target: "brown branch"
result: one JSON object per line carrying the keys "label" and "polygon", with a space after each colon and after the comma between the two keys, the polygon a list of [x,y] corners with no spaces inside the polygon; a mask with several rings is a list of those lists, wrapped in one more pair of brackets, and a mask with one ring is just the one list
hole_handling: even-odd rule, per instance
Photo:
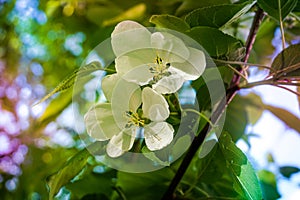
{"label": "brown branch", "polygon": [[[183,160],[169,186],[167,190],[161,200],[168,200],[176,198],[175,191],[193,158],[196,153],[205,140],[206,135],[209,131],[211,126],[207,122],[205,126],[201,131],[194,139],[187,152]],[[240,80],[240,76],[236,75],[233,79],[231,83],[231,87],[226,91],[226,100],[225,98],[222,104],[221,102],[213,114],[211,118],[212,124],[216,123],[221,116],[224,111],[226,107],[231,101],[239,89],[238,85]],[[249,58],[255,39],[257,31],[259,27],[264,16],[264,13],[262,9],[258,8],[251,27],[246,44],[246,54],[242,62],[247,62]],[[241,72],[242,68],[241,67],[237,69]]]}

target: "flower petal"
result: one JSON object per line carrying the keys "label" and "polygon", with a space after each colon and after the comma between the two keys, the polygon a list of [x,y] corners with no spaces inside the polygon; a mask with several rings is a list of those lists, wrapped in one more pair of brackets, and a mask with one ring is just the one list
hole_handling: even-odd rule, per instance
{"label": "flower petal", "polygon": [[130,82],[132,82],[142,86],[148,84],[149,82],[153,77],[153,73],[150,72],[150,67],[146,65],[142,65],[142,66],[137,67],[133,69],[129,72],[123,76],[124,79]]}
{"label": "flower petal", "polygon": [[111,102],[113,115],[116,122],[120,129],[123,129],[126,125],[128,121],[129,120],[125,117],[125,113],[129,111],[136,112],[137,108],[141,105],[142,100],[141,96],[141,91],[140,86],[134,83],[129,82],[123,79],[120,79],[116,85],[113,91]]}
{"label": "flower petal", "polygon": [[109,156],[114,158],[120,156],[127,151],[129,151],[132,147],[135,139],[135,135],[133,134],[135,132],[135,128],[134,130],[132,129],[133,130],[128,130],[132,132],[133,133],[128,132],[123,132],[123,131],[118,134],[113,136],[107,145],[106,151]]}
{"label": "flower petal", "polygon": [[153,122],[148,125],[145,126],[144,131],[145,141],[147,146],[149,150],[153,151],[155,150],[159,150],[165,147],[169,144],[170,144],[173,139],[173,136],[174,130],[172,126],[166,122]]}
{"label": "flower petal", "polygon": [[115,65],[117,73],[124,74],[125,74],[135,68],[142,65],[147,65],[151,63],[154,63],[156,56],[155,50],[151,49],[143,49],[139,50],[136,50],[125,54],[116,58],[115,61],[116,65]]}
{"label": "flower petal", "polygon": [[162,50],[164,51],[159,51],[159,56],[168,61],[169,62],[182,62],[186,60],[189,56],[189,51],[182,40],[179,38],[169,33],[163,32],[156,32],[151,35],[151,44],[153,48]]}
{"label": "flower petal", "polygon": [[108,101],[111,101],[112,95],[113,90],[115,86],[119,80],[120,79],[120,75],[116,73],[114,74],[105,76],[102,80],[102,90],[105,96]]}
{"label": "flower petal", "polygon": [[186,62],[182,63],[172,63],[172,67],[173,67],[181,71],[182,72],[177,72],[180,73],[185,79],[186,80],[194,80],[200,77],[203,73],[205,69],[206,65],[206,60],[203,51],[193,48],[189,47],[188,48],[190,52],[190,55]]}
{"label": "flower petal", "polygon": [[142,108],[144,116],[152,121],[162,121],[166,120],[169,116],[170,112],[168,108],[169,108],[169,106],[166,100],[163,96],[152,89],[148,87],[147,87],[143,89],[142,94],[142,101],[143,103]]}
{"label": "flower petal", "polygon": [[[165,77],[164,77],[155,84],[152,86],[154,90],[161,94],[168,94],[177,92],[182,86],[185,80],[184,79],[182,76],[176,73],[174,73],[169,76]],[[170,69],[168,70],[172,72],[172,69]]]}
{"label": "flower petal", "polygon": [[104,141],[109,139],[113,137],[114,135],[119,133],[120,131],[119,127],[116,124],[114,120],[111,108],[111,104],[109,103],[102,103],[94,106],[90,108],[88,112],[85,114],[84,119],[87,131],[88,134],[93,138],[100,141]]}
{"label": "flower petal", "polygon": [[132,51],[136,49],[147,48],[151,47],[150,40],[151,34],[148,30],[148,29],[136,22],[127,20],[127,21],[120,22],[115,28],[111,36],[112,49],[117,57],[127,52],[128,52]]}

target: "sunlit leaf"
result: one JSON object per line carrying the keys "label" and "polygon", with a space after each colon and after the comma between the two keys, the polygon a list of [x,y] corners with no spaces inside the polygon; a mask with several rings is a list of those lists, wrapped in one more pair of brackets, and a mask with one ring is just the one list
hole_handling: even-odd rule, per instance
{"label": "sunlit leaf", "polygon": [[219,139],[220,146],[228,167],[231,169],[233,175],[234,181],[233,187],[238,194],[244,199],[252,199],[250,200],[262,199],[262,196],[258,180],[255,171],[245,155],[243,153],[233,142],[229,134],[225,132],[223,132]]}
{"label": "sunlit leaf", "polygon": [[98,70],[106,70],[102,68],[101,69],[101,65],[99,62],[95,61],[81,68],[74,71],[71,75],[66,78],[53,90],[39,101],[34,105],[36,105],[41,103],[45,101],[55,94],[55,93],[64,91],[72,87],[74,84],[78,76],[82,77],[91,73]]}
{"label": "sunlit leaf", "polygon": [[294,174],[300,172],[300,169],[296,167],[290,166],[284,166],[279,168],[280,172],[284,177],[289,178]]}
{"label": "sunlit leaf", "polygon": [[280,195],[277,189],[276,176],[271,172],[266,170],[262,170],[258,172],[258,177],[259,177],[264,199],[267,200],[271,200],[280,198]]}
{"label": "sunlit leaf", "polygon": [[295,130],[299,133],[300,133],[300,119],[296,116],[288,111],[284,109],[276,107],[269,105],[265,105],[265,109],[269,110],[271,112],[277,117],[281,120],[287,125],[291,128]]}
{"label": "sunlit leaf", "polygon": [[[300,44],[294,44],[296,45],[292,45],[285,49],[277,55],[272,64],[271,67],[276,71],[275,74],[278,77],[283,77],[281,78],[290,77],[288,78],[296,77],[300,77],[300,56],[299,58],[300,52]],[[271,70],[270,74],[273,74]]]}
{"label": "sunlit leaf", "polygon": [[[280,17],[279,12],[281,12],[282,17],[282,21],[295,7],[297,3],[297,0],[258,0],[257,2],[260,7],[271,16],[278,20],[281,20]],[[281,6],[279,7],[278,1],[280,1]]]}
{"label": "sunlit leaf", "polygon": [[124,20],[137,20],[141,18],[142,18],[146,11],[146,5],[143,3],[139,4],[138,4],[132,7],[118,15],[117,16],[110,19],[108,19],[103,22],[103,26],[110,26],[118,23]]}
{"label": "sunlit leaf", "polygon": [[149,21],[157,26],[157,27],[166,28],[174,30],[181,32],[183,32],[189,29],[190,28],[188,24],[186,22],[179,18],[171,15],[153,15],[150,19]]}
{"label": "sunlit leaf", "polygon": [[262,114],[264,109],[263,110],[264,102],[263,104],[261,97],[254,93],[249,93],[249,94],[245,96],[241,96],[241,101],[244,105],[246,109],[248,117],[248,122],[252,124],[255,124],[260,118]]}
{"label": "sunlit leaf", "polygon": [[249,2],[247,2],[240,4],[225,4],[199,8],[186,15],[185,20],[191,27],[202,26],[207,26],[217,28],[223,27],[224,25],[228,25],[235,21],[236,20],[244,14],[252,7],[253,3],[253,1],[250,5]]}

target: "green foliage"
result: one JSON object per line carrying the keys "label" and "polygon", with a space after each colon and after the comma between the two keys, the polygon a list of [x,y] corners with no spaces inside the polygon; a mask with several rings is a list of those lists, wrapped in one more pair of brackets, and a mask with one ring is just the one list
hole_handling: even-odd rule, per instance
{"label": "green foliage", "polygon": [[[95,70],[103,70],[109,74],[115,71],[111,68],[104,68],[97,62],[78,69],[90,50],[109,36],[117,23],[124,20],[134,20],[146,26],[153,26],[175,30],[193,38],[206,50],[207,68],[202,76],[191,84],[196,93],[201,114],[209,116],[223,96],[222,86],[229,92],[233,87],[233,80],[237,77],[239,66],[246,65],[233,61],[241,61],[245,54],[245,39],[248,35],[251,23],[244,25],[243,21],[253,21],[254,11],[260,7],[276,21],[266,17],[258,30],[251,57],[255,62],[266,63],[274,52],[273,40],[275,31],[278,27],[277,21],[290,23],[285,33],[289,46],[277,55],[272,64],[268,79],[268,84],[299,84],[300,66],[300,45],[289,42],[296,38],[294,31],[300,26],[294,18],[299,20],[299,0],[265,0],[251,1],[243,0],[233,3],[228,0],[197,1],[193,0],[167,0],[157,1],[135,0],[131,1],[115,0],[103,0],[99,1],[39,1],[39,9],[46,14],[47,20],[41,24],[33,17],[28,20],[16,15],[15,1],[9,1],[0,5],[0,66],[1,100],[0,108],[18,118],[17,109],[22,99],[8,98],[9,90],[3,92],[5,87],[14,88],[10,86],[25,78],[28,82],[24,86],[32,96],[28,106],[40,99],[37,106],[43,106],[45,101],[58,92],[63,92],[52,100],[39,118],[30,115],[24,126],[28,126],[28,130],[18,127],[19,132],[13,140],[28,146],[27,160],[22,164],[22,175],[13,176],[19,179],[19,184],[14,193],[5,189],[5,181],[13,177],[0,174],[0,187],[1,199],[50,199],[59,198],[82,199],[160,199],[168,188],[178,169],[184,155],[174,163],[162,162],[157,154],[144,147],[142,151],[148,159],[167,167],[156,171],[147,173],[128,173],[108,168],[91,157],[89,151],[99,151],[97,142],[83,150],[77,150],[83,147],[78,138],[73,133],[73,127],[54,121],[72,102],[72,97],[82,95],[71,90],[75,82],[82,87]],[[213,139],[205,141],[195,155],[174,194],[174,199],[275,199],[280,197],[277,187],[276,174],[267,170],[258,171],[259,182],[252,166],[246,156],[235,144],[239,139],[246,139],[254,134],[246,134],[246,126],[255,124],[261,116],[264,110],[268,110],[296,131],[300,133],[299,118],[286,110],[269,105],[265,105],[255,93],[244,96],[237,95],[227,106],[224,130],[218,141]],[[63,148],[51,141],[51,125],[68,131],[76,144],[71,148]],[[178,149],[187,149],[192,139],[186,134],[174,143],[182,148],[174,148],[173,156],[179,155]],[[290,166],[277,167],[283,178],[289,178],[300,171],[298,167]],[[40,75],[33,74],[34,63],[40,66],[42,71]],[[198,130],[203,129],[208,120],[200,119]],[[178,126],[179,118],[168,119],[174,126]],[[41,99],[44,94],[38,90],[52,91]],[[216,86],[214,91],[209,90],[208,84]],[[0,155],[1,159],[7,156],[14,156],[13,152],[6,156]],[[24,93],[21,87],[15,93]],[[228,62],[218,62],[214,63],[215,59]],[[214,75],[220,73],[220,78]],[[233,34],[230,30],[237,30]],[[212,99],[219,100],[212,103]],[[58,197],[57,193],[64,194]],[[33,52],[46,52],[40,54]],[[97,94],[99,99],[101,94]]]}
{"label": "green foliage", "polygon": [[300,172],[300,169],[296,167],[290,166],[284,166],[279,168],[280,172],[284,177],[289,178],[294,174]]}
{"label": "green foliage", "polygon": [[[275,19],[279,21],[284,19],[295,7],[297,3],[297,0],[258,0],[258,3],[261,8],[271,16],[275,18]],[[279,6],[280,4],[280,8]],[[280,17],[281,15],[281,19]]]}
{"label": "green foliage", "polygon": [[272,68],[276,71],[271,73],[272,74],[278,78],[298,78],[300,75],[300,60],[299,56],[300,52],[300,44],[295,44],[297,45],[292,45],[285,49],[277,55],[272,64]]}
{"label": "green foliage", "polygon": [[191,26],[189,27],[203,26],[207,26],[215,28],[220,28],[226,25],[228,25],[232,23],[245,13],[252,7],[253,3],[245,2],[246,3],[238,4],[224,4],[205,7],[200,8],[193,11],[187,15],[186,14],[185,21]]}
{"label": "green foliage", "polygon": [[259,177],[262,190],[264,199],[269,200],[277,199],[281,197],[277,189],[276,176],[271,172],[266,170],[262,170],[258,172],[258,177]]}
{"label": "green foliage", "polygon": [[207,51],[210,56],[215,57],[220,57],[228,55],[232,52],[242,47],[242,43],[240,41],[233,37],[224,33],[218,29],[209,27],[202,26],[200,27],[195,27],[188,31],[186,33],[200,44],[201,44],[203,48]]}
{"label": "green foliage", "polygon": [[153,15],[150,19],[149,21],[154,24],[158,27],[166,28],[177,31],[182,32],[186,31],[190,28],[188,24],[186,22],[179,18],[175,16],[169,15]]}
{"label": "green foliage", "polygon": [[61,169],[55,173],[51,175],[47,178],[47,182],[49,189],[49,198],[50,200],[54,198],[54,196],[58,193],[62,186],[66,184],[76,176],[84,167],[87,163],[87,160],[90,155],[89,151],[87,149],[83,149],[75,155],[68,161],[66,163],[63,167],[59,168]]}
{"label": "green foliage", "polygon": [[[246,126],[247,126],[248,122],[248,117],[246,108],[242,99],[238,96],[236,96],[233,100],[234,103],[230,104],[227,109],[226,112],[226,118],[224,126],[224,130],[228,131],[230,133],[233,140],[236,141],[244,134]],[[238,109],[238,113],[237,111]]]}

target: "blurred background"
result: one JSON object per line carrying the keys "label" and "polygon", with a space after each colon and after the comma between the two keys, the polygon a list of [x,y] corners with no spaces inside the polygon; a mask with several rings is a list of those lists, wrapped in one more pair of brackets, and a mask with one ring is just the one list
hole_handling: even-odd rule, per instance
{"label": "blurred background", "polygon": [[[33,106],[36,102],[49,92],[61,81],[79,67],[90,51],[98,44],[110,36],[115,24],[126,19],[132,19],[150,27],[149,19],[151,15],[166,13],[180,16],[184,14],[181,8],[185,0],[164,0],[160,1],[140,0],[125,1],[121,0],[60,0],[56,1],[36,0],[0,0],[0,199],[47,199],[46,177],[57,170],[72,155],[84,147],[75,130],[75,123],[72,119],[72,92],[55,95],[55,100],[46,102]],[[280,121],[268,111],[264,111],[262,117],[254,124],[248,124],[245,132],[251,139],[238,141],[238,145],[250,158],[261,179],[265,179],[271,186],[268,191],[268,184],[265,189],[277,198],[281,195],[281,199],[295,199],[300,197],[300,174],[297,170],[300,166],[300,135]],[[261,25],[250,62],[270,65],[272,60],[281,50],[281,40],[278,26],[275,22]],[[265,103],[284,108],[299,117],[299,108],[297,96],[281,89],[268,86],[260,86],[256,88],[241,91],[241,96],[253,91],[260,96]],[[226,31],[244,41],[248,33],[252,18],[254,12],[249,12]],[[299,43],[299,24],[295,18],[289,17],[285,22],[287,45]],[[268,75],[266,71],[251,68],[249,81],[259,80]],[[284,171],[285,165],[294,167],[285,169],[295,170],[295,174]]]}

